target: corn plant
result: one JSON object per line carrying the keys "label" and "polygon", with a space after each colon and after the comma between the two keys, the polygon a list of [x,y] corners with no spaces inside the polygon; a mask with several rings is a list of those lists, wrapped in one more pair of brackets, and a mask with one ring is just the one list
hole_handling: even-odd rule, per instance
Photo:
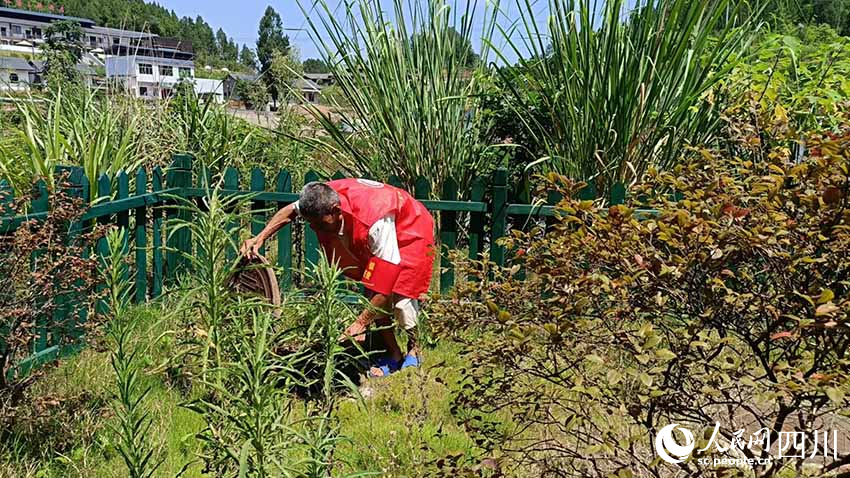
{"label": "corn plant", "polygon": [[186,282],[181,291],[183,299],[179,307],[188,312],[196,312],[203,341],[201,355],[202,377],[206,380],[212,354],[213,369],[220,370],[222,363],[222,352],[221,333],[234,298],[228,283],[231,272],[236,270],[238,259],[233,252],[239,250],[238,239],[244,212],[251,196],[224,196],[218,187],[208,190],[201,204],[192,199],[175,196],[171,198],[177,203],[171,207],[189,212],[189,220],[177,218],[169,221],[169,237],[184,229],[190,230],[194,242],[195,252],[178,251],[189,263],[193,274]]}
{"label": "corn plant", "polygon": [[[305,105],[327,134],[313,140],[314,146],[326,153],[352,174],[366,174],[376,177],[397,176],[410,187],[419,175],[431,178],[437,192],[448,177],[454,178],[464,192],[474,173],[481,174],[488,165],[482,154],[487,142],[489,127],[479,113],[479,96],[484,87],[479,79],[484,72],[495,17],[485,12],[483,21],[475,21],[473,1],[458,2],[457,10],[440,0],[420,2],[392,1],[392,15],[385,13],[382,3],[377,0],[341,3],[339,13],[336,2],[317,0],[307,13],[308,5],[302,4],[313,38],[335,78],[340,95],[348,106],[336,112],[341,118],[332,118],[310,105]],[[481,26],[484,47],[478,62],[470,62],[470,54],[458,45],[472,44],[473,30]]]}
{"label": "corn plant", "polygon": [[138,351],[134,349],[131,340],[137,326],[129,311],[130,299],[132,292],[132,283],[128,280],[127,266],[124,260],[125,253],[126,235],[124,230],[111,230],[107,236],[109,254],[103,276],[108,293],[106,301],[111,320],[108,326],[108,336],[111,343],[111,363],[115,376],[117,389],[113,407],[118,423],[113,429],[113,443],[128,469],[128,476],[132,478],[149,478],[153,475],[162,462],[155,457],[155,452],[149,441],[152,421],[144,406],[144,402],[151,388],[142,383],[141,370]]}
{"label": "corn plant", "polygon": [[[507,46],[498,54],[505,62],[509,56],[519,57],[518,68],[500,70],[502,75],[509,75],[511,102],[536,145],[548,153],[540,160],[546,169],[557,171],[578,180],[596,181],[602,191],[617,181],[629,183],[640,178],[650,165],[666,167],[679,161],[684,145],[708,141],[719,129],[719,108],[713,100],[712,90],[732,69],[746,48],[756,28],[754,15],[740,18],[741,3],[724,0],[650,0],[629,11],[625,0],[548,0],[548,10],[529,0],[517,0],[519,19],[511,25],[499,27]],[[531,114],[530,97],[542,101],[543,119]]]}

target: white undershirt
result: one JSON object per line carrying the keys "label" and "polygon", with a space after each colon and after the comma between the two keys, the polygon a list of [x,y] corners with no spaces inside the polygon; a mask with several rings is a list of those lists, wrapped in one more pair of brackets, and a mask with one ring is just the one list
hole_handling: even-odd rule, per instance
{"label": "white undershirt", "polygon": [[[398,265],[401,260],[397,237],[394,214],[390,214],[375,222],[369,229],[368,240],[370,251],[374,256],[393,264]],[[344,218],[338,235],[342,237],[344,230]],[[295,212],[299,213],[298,201],[293,203]],[[347,241],[343,241],[345,246]]]}

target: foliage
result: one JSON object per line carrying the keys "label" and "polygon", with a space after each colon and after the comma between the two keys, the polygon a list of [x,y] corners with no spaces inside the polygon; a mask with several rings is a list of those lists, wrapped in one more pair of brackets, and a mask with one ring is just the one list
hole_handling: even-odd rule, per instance
{"label": "foliage", "polygon": [[[651,170],[626,204],[597,211],[591,202],[571,198],[581,186],[554,175],[566,199],[558,205],[559,217],[546,236],[538,229],[517,233],[505,243],[515,254],[514,265],[503,270],[485,263],[470,263],[477,280],[466,283],[438,321],[445,334],[465,340],[468,370],[459,386],[457,415],[475,434],[485,456],[497,456],[504,467],[557,476],[621,476],[619,469],[643,476],[710,476],[714,470],[692,458],[673,468],[659,461],[651,444],[661,427],[675,422],[695,431],[697,451],[706,447],[715,423],[720,423],[720,441],[727,447],[735,431],[767,428],[773,449],[733,447],[727,456],[774,459],[771,464],[754,466],[755,477],[801,470],[803,459],[777,457],[778,432],[791,428],[804,433],[809,444],[815,433],[846,414],[848,383],[848,305],[847,259],[849,251],[847,196],[850,182],[850,122],[843,122],[840,134],[815,132],[806,135],[810,154],[798,161],[787,146],[797,139],[786,118],[761,118],[751,109],[727,126],[729,144],[720,150],[698,149],[687,161],[666,172]],[[839,448],[837,460],[817,454],[824,473],[833,472],[849,459]],[[712,446],[704,456],[723,454]]]}
{"label": "foliage", "polygon": [[240,63],[250,71],[255,71],[257,68],[257,58],[255,52],[246,45],[243,45],[242,49],[240,53],[239,58]]}
{"label": "foliage", "polygon": [[234,96],[244,101],[248,108],[258,110],[264,110],[271,99],[270,95],[264,81],[249,81],[240,79],[236,81],[234,89]]}
{"label": "foliage", "polygon": [[268,69],[264,70],[265,73],[263,77],[269,92],[276,105],[278,101],[284,104],[291,99],[298,98],[301,92],[295,89],[295,83],[302,75],[302,66],[297,56],[297,50],[290,48],[288,51],[276,50],[272,53],[272,57]]}
{"label": "foliage", "polygon": [[[410,5],[398,0],[392,3],[392,15],[386,13],[379,1],[366,0],[356,5],[347,4],[344,13],[339,13],[329,1],[317,2],[316,14],[306,15],[313,35],[350,109],[338,112],[343,119],[337,121],[313,107],[307,108],[328,135],[315,139],[316,146],[338,162],[350,174],[377,177],[397,176],[410,187],[420,174],[431,179],[436,193],[447,178],[454,178],[465,192],[473,174],[486,174],[487,165],[482,160],[488,128],[479,115],[478,95],[482,87],[480,77],[486,74],[480,65],[473,73],[465,68],[466,58],[458,55],[457,35],[469,42],[476,27],[482,27],[482,64],[486,63],[488,43],[493,26],[494,17],[485,13],[484,21],[479,24],[474,21],[472,1],[451,6],[439,1],[420,2]],[[415,35],[419,35],[420,41],[409,41]]]}
{"label": "foliage", "polygon": [[80,25],[74,21],[62,20],[50,24],[45,31],[45,44],[43,48],[44,64],[43,73],[48,85],[54,88],[63,85],[75,85],[81,83],[82,79],[81,75],[77,69],[77,65],[80,61],[83,51],[82,47],[84,34]]}
{"label": "foliage", "polygon": [[757,41],[752,56],[737,66],[729,81],[754,94],[763,113],[777,111],[791,117],[794,123],[804,128],[835,127],[839,125],[844,101],[850,94],[850,83],[847,79],[850,74],[850,56],[847,38],[839,36],[832,28],[823,25],[795,27],[787,32],[766,34]]}
{"label": "foliage", "polygon": [[[78,312],[87,312],[97,295],[94,291],[98,278],[96,273],[97,261],[86,257],[82,254],[98,237],[97,233],[80,234],[72,240],[70,234],[80,230],[69,230],[69,224],[79,220],[83,203],[60,191],[50,196],[47,216],[41,223],[35,220],[27,221],[0,242],[0,312],[0,400],[11,399],[11,403],[4,404],[3,410],[12,412],[24,389],[32,383],[32,376],[22,376],[16,366],[35,350],[37,342],[65,345],[74,344],[83,333],[82,328],[75,334],[64,333],[54,336],[53,331],[46,328],[48,322],[56,331],[74,331]],[[10,198],[7,191],[0,190],[0,216],[13,216],[24,212],[23,208],[34,198],[38,198],[45,192],[36,190],[32,194]],[[4,422],[4,414],[0,412],[0,425]],[[0,426],[0,437],[4,434]],[[97,323],[93,319],[89,325]]]}
{"label": "foliage", "polygon": [[141,133],[137,125],[137,115],[126,114],[109,99],[99,97],[87,89],[73,89],[68,93],[60,88],[38,102],[31,96],[13,100],[16,112],[20,117],[20,124],[13,126],[11,133],[15,141],[0,149],[0,176],[8,180],[17,193],[21,193],[38,178],[45,178],[51,191],[55,189],[55,167],[61,165],[74,165],[82,167],[90,186],[90,201],[98,197],[97,179],[103,174],[109,174],[112,178],[120,170],[131,171],[140,166],[145,158],[138,153],[138,147]]}
{"label": "foliage", "polygon": [[228,114],[224,107],[215,103],[212,98],[202,99],[196,94],[193,88],[187,88],[174,96],[169,106],[175,125],[180,129],[179,142],[175,147],[177,151],[192,154],[200,164],[217,174],[222,174],[229,161],[239,161],[242,157],[242,152],[252,140],[253,130],[240,120]]}
{"label": "foliage", "polygon": [[321,59],[313,58],[309,58],[303,61],[302,65],[304,73],[329,73],[330,71],[329,66]]}
{"label": "foliage", "polygon": [[[453,27],[449,27],[446,33],[446,37],[447,47],[455,49],[454,55],[459,61],[462,66],[468,68],[473,68],[480,58],[474,51],[471,42],[471,38],[464,36]],[[418,33],[413,35],[410,40],[412,43],[421,42],[427,42],[426,35],[422,33]],[[414,44],[413,48],[416,48]]]}
{"label": "foliage", "polygon": [[235,268],[238,260],[234,253],[240,246],[234,241],[240,229],[240,211],[246,209],[248,198],[241,196],[223,196],[219,188],[208,184],[208,197],[201,205],[189,198],[175,197],[176,209],[188,211],[190,219],[175,218],[169,222],[169,238],[182,230],[189,231],[194,241],[193,250],[179,252],[190,264],[193,275],[181,289],[182,300],[179,310],[191,313],[195,319],[188,329],[193,330],[199,341],[200,354],[192,353],[200,356],[201,379],[207,380],[210,368],[216,371],[216,384],[221,386],[224,345],[223,333],[228,321],[234,318],[231,314],[235,297],[228,278]]}
{"label": "foliage", "polygon": [[260,64],[261,72],[266,72],[271,68],[272,62],[275,52],[288,53],[290,46],[288,36],[284,35],[283,28],[283,24],[280,15],[269,5],[259,23],[257,46],[256,51],[258,60]]}
{"label": "foliage", "polygon": [[185,405],[190,409],[204,416],[207,426],[197,437],[206,445],[203,457],[208,471],[220,476],[228,476],[238,471],[240,477],[290,476],[287,455],[295,442],[289,427],[292,406],[287,399],[290,371],[288,362],[275,355],[273,349],[279,337],[272,325],[274,317],[270,309],[255,305],[237,308],[250,319],[244,322],[236,319],[231,333],[226,335],[223,344],[234,358],[221,364],[222,385],[211,382],[204,382],[214,393],[210,398],[202,398]]}
{"label": "foliage", "polygon": [[[508,52],[519,57],[518,68],[499,70],[503,73],[518,75],[508,80],[515,110],[528,129],[537,148],[547,151],[544,167],[576,179],[596,182],[597,191],[605,191],[618,181],[629,183],[639,179],[649,166],[666,167],[676,164],[682,145],[702,143],[716,133],[719,126],[719,113],[710,90],[732,69],[739,55],[744,52],[755,27],[751,19],[744,19],[740,27],[734,28],[732,21],[720,22],[728,15],[737,19],[739,6],[736,2],[703,0],[660,0],[634,10],[623,20],[626,2],[620,0],[601,3],[589,0],[549,1],[547,31],[540,31],[544,20],[533,3],[520,0],[518,4],[520,19],[516,28],[502,29]],[[535,108],[526,99],[539,100],[546,119],[540,122]]]}
{"label": "foliage", "polygon": [[110,322],[108,327],[109,345],[111,349],[111,363],[115,378],[116,391],[112,408],[119,421],[113,430],[113,444],[123,459],[129,478],[151,478],[162,463],[156,456],[150,441],[151,437],[149,433],[153,422],[145,407],[151,388],[141,384],[142,368],[140,364],[142,351],[133,348],[130,342],[137,329],[135,318],[129,311],[133,284],[128,278],[129,272],[124,258],[126,253],[127,238],[125,230],[112,229],[106,236],[109,255],[105,258],[106,266],[102,272],[104,282],[108,292],[106,302]]}

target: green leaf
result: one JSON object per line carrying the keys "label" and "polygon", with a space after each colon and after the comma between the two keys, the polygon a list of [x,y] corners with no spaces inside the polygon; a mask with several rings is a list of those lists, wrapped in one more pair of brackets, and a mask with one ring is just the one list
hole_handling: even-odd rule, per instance
{"label": "green leaf", "polygon": [[640,381],[643,385],[647,387],[651,387],[653,383],[653,378],[649,375],[645,373],[641,373],[638,377]]}
{"label": "green leaf", "polygon": [[844,391],[838,388],[832,387],[826,388],[826,393],[828,397],[834,404],[838,405],[842,405],[844,401],[845,395]]}

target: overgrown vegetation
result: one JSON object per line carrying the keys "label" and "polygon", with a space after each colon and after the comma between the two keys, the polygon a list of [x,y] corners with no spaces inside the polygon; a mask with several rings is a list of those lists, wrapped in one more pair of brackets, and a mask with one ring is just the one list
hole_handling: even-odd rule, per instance
{"label": "overgrown vegetation", "polygon": [[[43,177],[52,193],[64,189],[57,165],[80,165],[92,186],[102,173],[164,165],[175,151],[195,155],[206,198],[172,198],[167,240],[191,237],[190,251],[170,251],[185,264],[162,300],[135,309],[127,305],[127,237],[111,233],[105,301],[89,322],[88,349],[37,375],[16,375],[14,365],[29,356],[43,322],[77,295],[89,294],[74,306],[94,309],[97,260],[87,255],[95,235],[67,236],[89,198],[50,206],[46,221],[22,225],[2,248],[4,354],[0,414],[0,476],[542,476],[778,476],[842,476],[850,462],[846,448],[804,459],[777,455],[783,432],[798,431],[810,445],[825,430],[847,431],[848,210],[850,135],[847,40],[829,26],[798,23],[820,3],[778,0],[769,4],[660,0],[627,12],[625,2],[548,2],[549,11],[518,1],[519,21],[507,26],[468,3],[394,2],[388,13],[374,0],[334,7],[320,2],[308,20],[324,57],[307,65],[333,73],[337,84],[322,93],[328,108],[311,108],[312,122],[283,107],[277,132],[254,127],[181,86],[172,100],[146,105],[107,92],[93,95],[58,80],[38,100],[18,98],[11,113],[0,116],[0,171],[18,198],[11,208],[22,212],[34,180]],[[251,197],[226,195],[220,189],[227,166],[261,167],[265,172],[344,169],[385,181],[392,174],[411,186],[420,174],[431,180],[434,194],[451,178],[468,195],[471,180],[501,166],[512,167],[512,197],[561,198],[553,219],[513,218],[516,228],[502,244],[511,256],[504,268],[457,251],[459,285],[449,295],[426,302],[432,336],[422,369],[405,369],[384,380],[360,380],[373,348],[341,340],[343,330],[366,304],[326,258],[304,271],[306,289],[286,291],[280,308],[236,293],[227,280],[240,263],[234,252],[257,211]],[[261,58],[272,90],[285,88],[302,68],[283,41],[282,22],[269,10]],[[677,465],[661,461],[653,443],[663,427],[675,422],[695,432],[695,453]],[[698,458],[774,458],[750,468],[711,467]],[[739,443],[761,428],[773,447],[744,447]],[[613,184],[626,187],[624,203],[610,206]],[[497,58],[520,57],[512,66],[487,63],[498,43]],[[272,91],[258,87],[250,101],[263,105]],[[842,16],[838,3],[818,17]]]}

